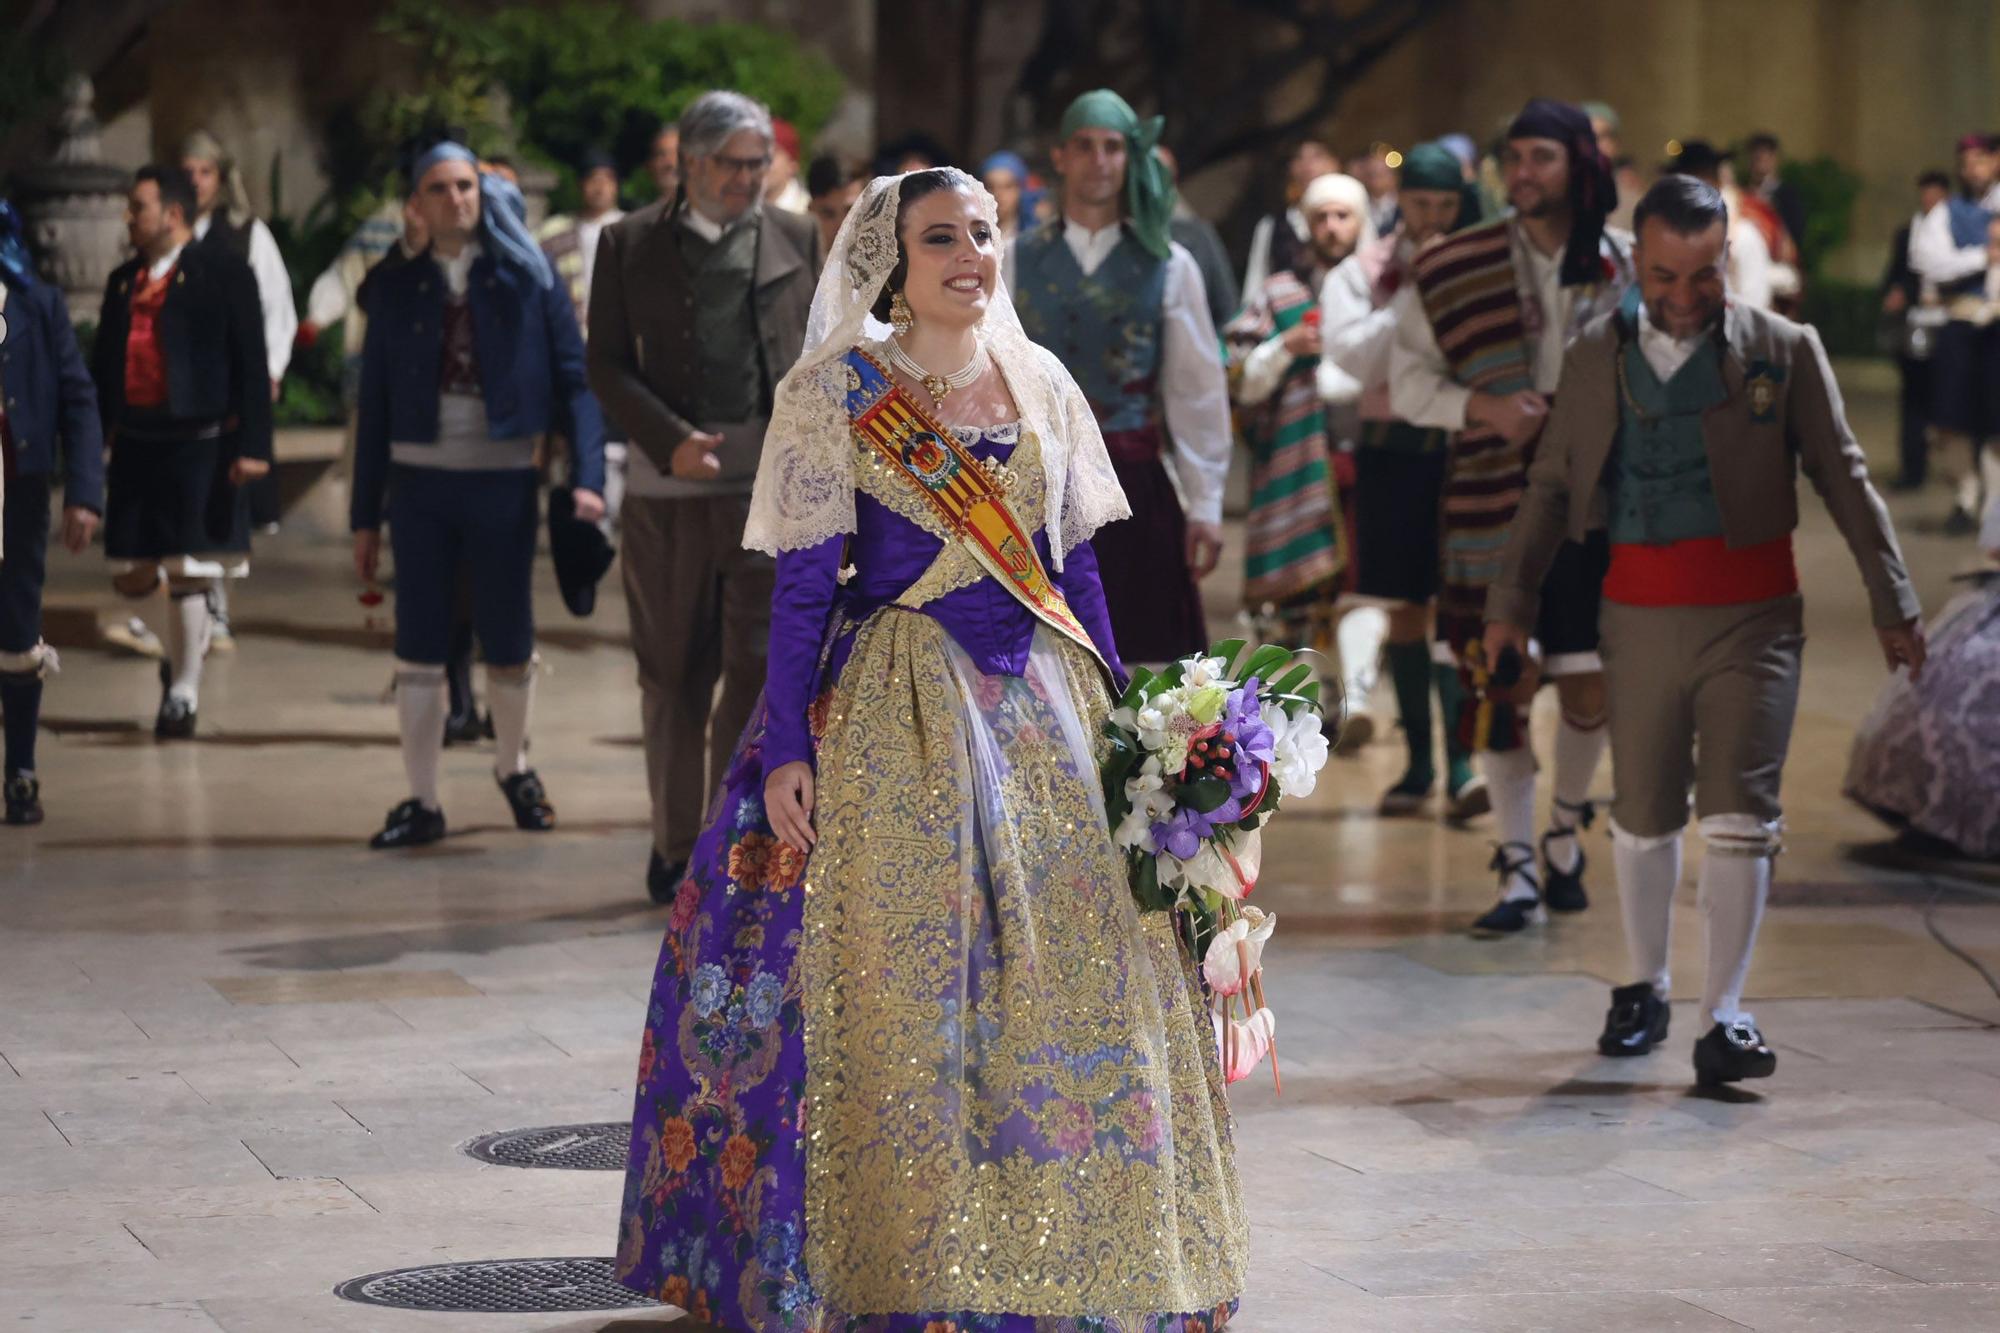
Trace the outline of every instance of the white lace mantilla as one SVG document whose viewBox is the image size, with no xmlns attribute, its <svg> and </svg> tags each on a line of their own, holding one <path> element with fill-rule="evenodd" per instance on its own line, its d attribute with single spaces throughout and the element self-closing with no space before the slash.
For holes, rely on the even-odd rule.
<svg viewBox="0 0 2000 1333">
<path fill-rule="evenodd" d="M 886 364 L 889 329 L 869 314 L 897 261 L 896 226 L 903 176 L 874 179 L 844 222 L 820 277 L 801 359 L 779 384 L 752 498 L 743 545 L 772 554 L 807 548 L 855 530 L 855 491 L 861 447 L 854 438 L 845 405 L 851 375 L 844 356 L 857 345 Z M 1026 337 L 1003 281 L 998 281 L 978 331 L 1021 413 L 1014 430 L 1038 438 L 1044 482 L 1043 512 L 1056 570 L 1069 550 L 1104 524 L 1130 516 L 1130 509 L 1113 470 L 1094 415 L 1077 384 L 1055 356 Z M 961 173 L 960 188 L 974 194 L 998 235 L 996 205 L 980 183 Z"/>
</svg>

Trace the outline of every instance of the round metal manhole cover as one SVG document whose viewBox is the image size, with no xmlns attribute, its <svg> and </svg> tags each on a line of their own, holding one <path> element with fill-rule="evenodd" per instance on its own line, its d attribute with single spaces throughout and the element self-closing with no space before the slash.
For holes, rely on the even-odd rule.
<svg viewBox="0 0 2000 1333">
<path fill-rule="evenodd" d="M 467 1143 L 462 1151 L 476 1159 L 497 1165 L 547 1169 L 625 1171 L 631 1136 L 631 1124 L 624 1122 L 602 1122 L 517 1129 L 484 1135 Z"/>
<path fill-rule="evenodd" d="M 606 1258 L 548 1258 L 464 1262 L 387 1271 L 349 1280 L 334 1288 L 341 1299 L 376 1306 L 439 1312 L 522 1313 L 574 1312 L 657 1307 L 658 1303 L 616 1282 L 614 1261 Z"/>
</svg>

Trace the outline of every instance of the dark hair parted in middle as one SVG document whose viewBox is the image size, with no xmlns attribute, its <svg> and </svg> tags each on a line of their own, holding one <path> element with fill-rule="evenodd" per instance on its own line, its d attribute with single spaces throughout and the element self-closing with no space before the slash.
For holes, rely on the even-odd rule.
<svg viewBox="0 0 2000 1333">
<path fill-rule="evenodd" d="M 1635 235 L 1641 234 L 1648 219 L 1659 218 L 1672 232 L 1687 236 L 1697 235 L 1718 224 L 1727 225 L 1728 215 L 1722 195 L 1715 187 L 1689 175 L 1669 174 L 1661 178 L 1649 188 L 1634 210 L 1633 226 Z"/>
<path fill-rule="evenodd" d="M 907 278 L 908 260 L 901 236 L 903 218 L 912 203 L 930 194 L 945 190 L 974 190 L 980 188 L 977 181 L 965 172 L 955 167 L 940 167 L 912 173 L 903 180 L 899 196 L 896 228 L 898 259 L 870 312 L 876 319 L 885 323 L 889 322 L 891 302 L 895 294 L 901 291 Z"/>
</svg>

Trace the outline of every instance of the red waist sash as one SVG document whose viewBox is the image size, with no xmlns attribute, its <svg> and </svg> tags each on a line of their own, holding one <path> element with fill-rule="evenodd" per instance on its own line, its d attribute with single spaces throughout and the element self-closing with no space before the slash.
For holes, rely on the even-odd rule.
<svg viewBox="0 0 2000 1333">
<path fill-rule="evenodd" d="M 1109 457 L 1116 463 L 1146 463 L 1160 458 L 1163 450 L 1163 431 L 1158 427 L 1145 427 L 1133 430 L 1105 431 L 1103 436 Z"/>
<path fill-rule="evenodd" d="M 1799 584 L 1790 534 L 1770 541 L 1733 550 L 1719 537 L 1698 538 L 1663 544 L 1616 543 L 1612 546 L 1610 566 L 1603 585 L 1604 599 L 1622 604 L 1649 607 L 1738 605 L 1767 600 L 1797 592 Z"/>
</svg>

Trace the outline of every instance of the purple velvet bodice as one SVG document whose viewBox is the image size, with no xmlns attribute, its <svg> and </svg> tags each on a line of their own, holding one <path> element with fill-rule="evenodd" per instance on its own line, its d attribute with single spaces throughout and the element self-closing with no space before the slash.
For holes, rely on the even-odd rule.
<svg viewBox="0 0 2000 1333">
<path fill-rule="evenodd" d="M 822 641 L 836 611 L 852 626 L 897 598 L 926 571 L 942 550 L 942 541 L 865 493 L 856 492 L 856 533 L 779 555 L 773 601 L 765 696 L 768 718 L 764 760 L 765 774 L 787 762 L 813 759 L 806 711 L 817 693 L 840 676 L 853 633 L 838 635 L 821 672 Z M 919 611 L 936 619 L 984 673 L 1019 676 L 1024 672 L 1038 619 L 994 579 L 987 578 L 927 602 Z M 1045 531 L 1033 534 L 1037 553 L 1122 687 L 1126 674 L 1116 652 L 1094 553 L 1086 540 L 1068 553 L 1063 571 L 1055 572 Z M 976 457 L 1005 463 L 1017 445 L 983 436 L 970 450 Z M 855 574 L 843 585 L 838 579 L 844 549 Z"/>
</svg>

